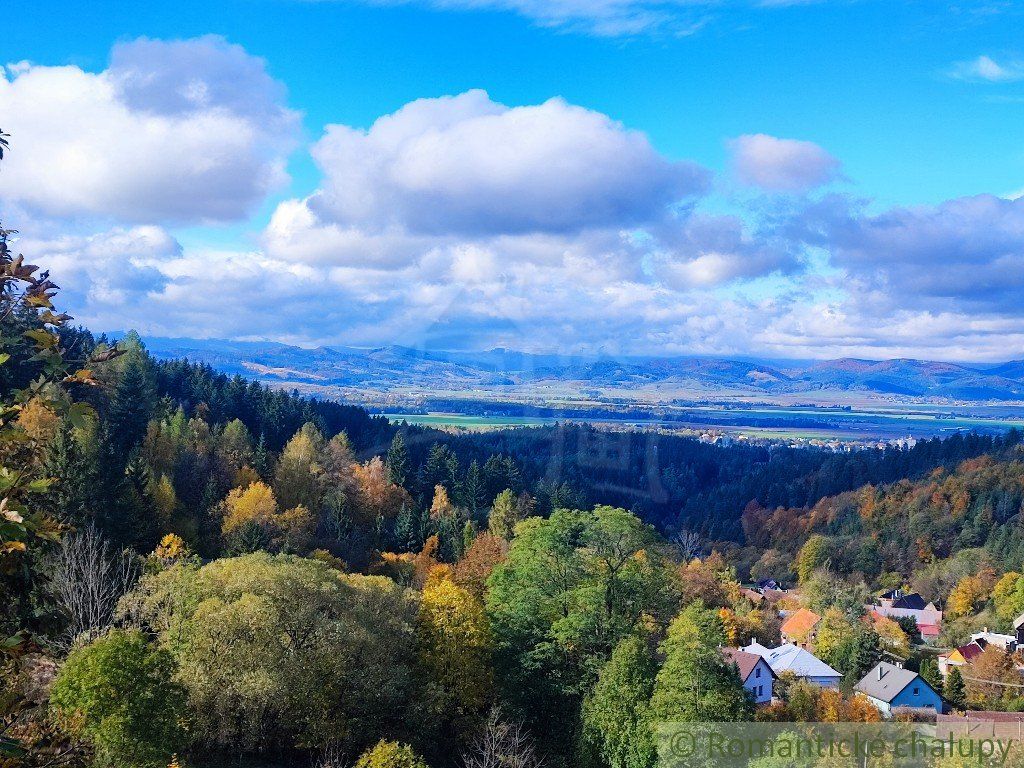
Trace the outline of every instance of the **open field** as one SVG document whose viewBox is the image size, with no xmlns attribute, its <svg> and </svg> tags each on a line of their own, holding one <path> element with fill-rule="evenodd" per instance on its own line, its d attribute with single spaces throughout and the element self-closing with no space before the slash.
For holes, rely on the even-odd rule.
<svg viewBox="0 0 1024 768">
<path fill-rule="evenodd" d="M 713 432 L 759 438 L 856 441 L 889 440 L 911 437 L 919 439 L 970 431 L 997 433 L 1013 428 L 1024 428 L 1024 409 L 1003 406 L 975 407 L 966 412 L 931 406 L 890 407 L 874 409 L 867 408 L 771 407 L 737 408 L 701 405 L 666 410 L 657 417 L 645 412 L 631 414 L 628 409 L 618 413 L 603 412 L 590 414 L 573 409 L 562 411 L 553 408 L 537 409 L 536 413 L 522 413 L 435 411 L 414 414 L 389 412 L 382 414 L 392 421 L 442 428 L 480 430 L 549 425 L 560 421 L 583 422 L 623 428 L 661 429 L 686 432 Z"/>
</svg>

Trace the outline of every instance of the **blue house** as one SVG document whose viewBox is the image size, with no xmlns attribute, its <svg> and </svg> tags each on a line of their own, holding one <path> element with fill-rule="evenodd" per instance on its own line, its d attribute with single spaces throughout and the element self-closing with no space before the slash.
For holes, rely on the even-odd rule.
<svg viewBox="0 0 1024 768">
<path fill-rule="evenodd" d="M 890 717 L 896 708 L 905 708 L 918 711 L 926 709 L 932 710 L 937 714 L 943 711 L 943 701 L 940 695 L 916 672 L 885 662 L 880 662 L 855 685 L 855 690 L 864 695 L 880 710 L 885 717 Z"/>
</svg>

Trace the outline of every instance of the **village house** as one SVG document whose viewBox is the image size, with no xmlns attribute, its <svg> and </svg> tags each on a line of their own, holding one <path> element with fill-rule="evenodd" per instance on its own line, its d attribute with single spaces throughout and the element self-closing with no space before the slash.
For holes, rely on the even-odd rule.
<svg viewBox="0 0 1024 768">
<path fill-rule="evenodd" d="M 972 641 L 943 653 L 937 657 L 937 666 L 941 675 L 945 678 L 953 667 L 962 667 L 969 663 L 979 656 L 984 650 L 984 646 L 979 642 L 972 640 Z"/>
<path fill-rule="evenodd" d="M 773 649 L 764 646 L 753 640 L 750 645 L 743 647 L 742 651 L 759 656 L 767 662 L 774 674 L 778 676 L 785 672 L 791 673 L 798 679 L 825 688 L 838 688 L 842 678 L 841 673 L 834 669 L 805 649 L 792 644 L 785 644 Z"/>
<path fill-rule="evenodd" d="M 800 608 L 787 616 L 780 629 L 781 637 L 784 643 L 793 643 L 802 646 L 806 646 L 813 641 L 817 626 L 823 617 L 806 608 Z"/>
<path fill-rule="evenodd" d="M 1018 644 L 1015 636 L 1007 634 L 991 632 L 986 626 L 982 631 L 971 635 L 970 640 L 974 642 L 978 642 L 984 648 L 990 645 L 995 646 L 1006 652 L 1011 653 L 1015 652 Z"/>
<path fill-rule="evenodd" d="M 912 618 L 915 622 L 923 641 L 928 642 L 932 641 L 939 636 L 941 630 L 942 612 L 937 609 L 933 603 L 924 601 L 923 597 L 917 593 L 905 593 L 901 590 L 893 590 L 880 596 L 878 605 L 866 605 L 866 609 L 888 618 L 897 619 L 904 617 Z"/>
<path fill-rule="evenodd" d="M 750 692 L 755 704 L 760 705 L 770 703 L 774 694 L 773 687 L 776 676 L 769 665 L 761 656 L 738 649 L 730 648 L 723 648 L 722 653 L 730 661 L 736 665 L 741 680 L 745 689 Z"/>
<path fill-rule="evenodd" d="M 885 662 L 880 662 L 854 686 L 855 691 L 864 695 L 886 717 L 892 717 L 894 710 L 901 709 L 912 711 L 932 710 L 937 714 L 942 714 L 944 706 L 941 696 L 916 672 Z"/>
</svg>

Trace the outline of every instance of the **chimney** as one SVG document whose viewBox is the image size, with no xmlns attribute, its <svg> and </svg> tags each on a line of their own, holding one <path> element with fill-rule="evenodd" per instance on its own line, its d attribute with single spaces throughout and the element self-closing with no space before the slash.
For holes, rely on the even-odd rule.
<svg viewBox="0 0 1024 768">
<path fill-rule="evenodd" d="M 881 664 L 879 664 L 877 668 L 877 680 L 881 680 L 883 676 L 883 669 Z"/>
</svg>

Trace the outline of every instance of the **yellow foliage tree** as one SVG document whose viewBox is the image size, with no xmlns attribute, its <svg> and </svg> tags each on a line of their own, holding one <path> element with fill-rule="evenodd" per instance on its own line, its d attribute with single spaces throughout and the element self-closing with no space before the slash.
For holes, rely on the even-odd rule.
<svg viewBox="0 0 1024 768">
<path fill-rule="evenodd" d="M 59 416 L 39 397 L 34 397 L 22 407 L 17 420 L 18 426 L 34 441 L 42 446 L 49 444 L 53 439 L 60 423 Z"/>
<path fill-rule="evenodd" d="M 300 505 L 279 513 L 277 502 L 273 490 L 263 482 L 255 482 L 244 488 L 234 488 L 222 502 L 222 533 L 228 540 L 254 528 L 262 529 L 264 540 L 277 550 L 300 552 L 307 548 L 314 532 L 316 523 L 314 516 L 305 506 Z"/>
<path fill-rule="evenodd" d="M 451 502 L 446 488 L 439 484 L 435 486 L 434 493 L 430 510 L 430 517 L 435 520 L 447 517 L 454 516 L 455 512 L 454 506 Z"/>
<path fill-rule="evenodd" d="M 253 523 L 263 526 L 270 524 L 278 510 L 277 503 L 273 490 L 263 482 L 255 482 L 244 489 L 236 488 L 229 492 L 222 505 L 223 514 L 222 525 L 222 532 L 226 537 L 249 523 Z"/>
<path fill-rule="evenodd" d="M 436 695 L 437 711 L 457 718 L 477 714 L 486 706 L 491 687 L 492 673 L 489 663 L 491 639 L 487 618 L 482 603 L 467 590 L 452 581 L 450 568 L 438 567 L 431 572 L 424 586 L 417 628 L 420 662 Z"/>
<path fill-rule="evenodd" d="M 975 575 L 969 575 L 962 578 L 951 591 L 947 601 L 946 612 L 952 618 L 966 616 L 974 612 L 976 606 L 989 598 L 993 590 L 993 576 L 984 570 Z"/>
</svg>

